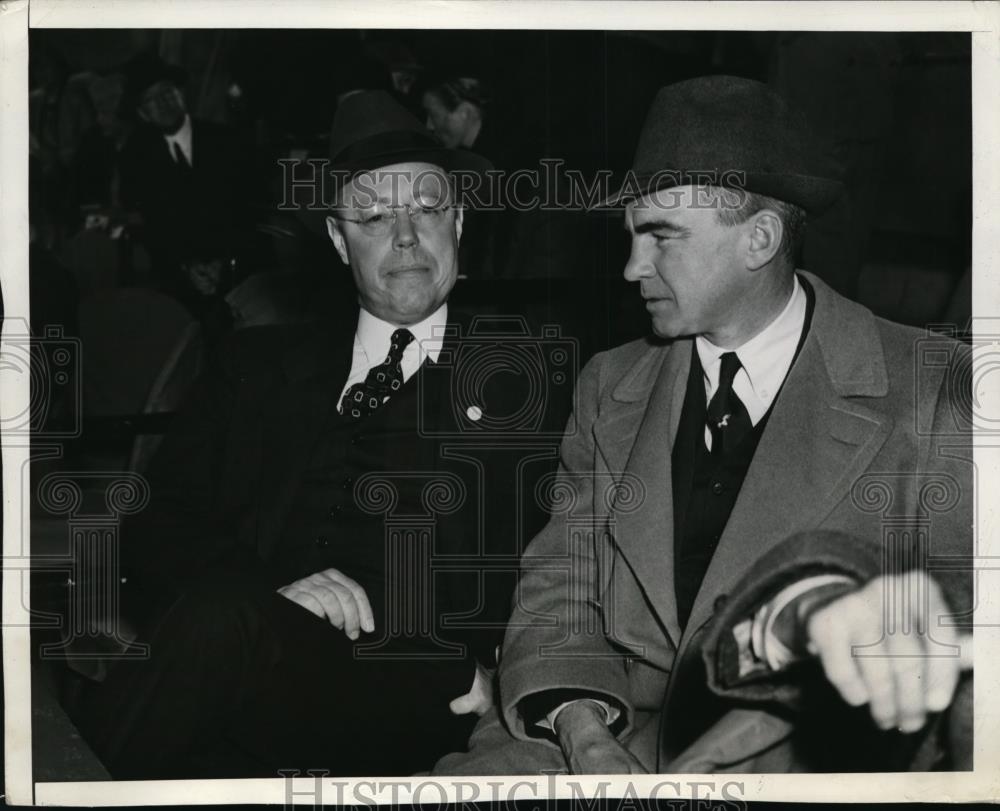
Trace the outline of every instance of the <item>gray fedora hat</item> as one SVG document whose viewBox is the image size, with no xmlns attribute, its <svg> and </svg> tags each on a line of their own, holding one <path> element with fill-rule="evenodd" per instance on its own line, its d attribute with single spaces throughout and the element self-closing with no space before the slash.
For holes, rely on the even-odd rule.
<svg viewBox="0 0 1000 811">
<path fill-rule="evenodd" d="M 384 90 L 353 92 L 341 101 L 335 113 L 329 140 L 328 159 L 323 176 L 316 172 L 311 183 L 295 183 L 292 196 L 296 211 L 307 226 L 316 232 L 326 233 L 325 222 L 339 189 L 360 173 L 399 163 L 418 162 L 433 164 L 449 172 L 468 172 L 483 174 L 493 167 L 488 160 L 471 151 L 447 148 L 408 110 Z"/>
<path fill-rule="evenodd" d="M 713 185 L 742 189 L 803 207 L 809 213 L 819 213 L 834 202 L 843 188 L 829 162 L 823 157 L 807 126 L 774 90 L 761 82 L 738 77 L 718 75 L 691 79 L 661 88 L 655 97 L 642 128 L 632 167 L 621 188 L 598 207 L 616 207 L 660 189 L 683 185 Z"/>
</svg>

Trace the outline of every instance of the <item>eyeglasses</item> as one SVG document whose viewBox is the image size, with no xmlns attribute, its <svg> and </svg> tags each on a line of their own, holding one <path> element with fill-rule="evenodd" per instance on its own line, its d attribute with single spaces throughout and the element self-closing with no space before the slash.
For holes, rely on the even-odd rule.
<svg viewBox="0 0 1000 811">
<path fill-rule="evenodd" d="M 355 224 L 367 235 L 376 237 L 388 235 L 394 230 L 400 210 L 405 210 L 413 226 L 425 230 L 430 230 L 442 224 L 446 218 L 448 212 L 455 207 L 450 205 L 425 207 L 419 205 L 401 206 L 382 206 L 363 212 L 359 218 L 351 218 L 335 215 L 338 220 Z"/>
</svg>

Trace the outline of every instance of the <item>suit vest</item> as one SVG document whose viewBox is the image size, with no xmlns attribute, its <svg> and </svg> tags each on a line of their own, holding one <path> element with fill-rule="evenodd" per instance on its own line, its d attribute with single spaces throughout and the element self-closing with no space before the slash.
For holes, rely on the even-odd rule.
<svg viewBox="0 0 1000 811">
<path fill-rule="evenodd" d="M 686 625 L 696 596 L 733 508 L 769 417 L 771 409 L 743 439 L 739 446 L 720 457 L 713 456 L 704 443 L 705 417 L 707 407 L 702 365 L 696 348 L 692 348 L 692 359 L 686 394 L 672 454 L 672 482 L 674 510 L 674 585 L 679 623 L 682 628 Z"/>
<path fill-rule="evenodd" d="M 385 628 L 388 600 L 407 595 L 430 599 L 428 566 L 434 527 L 418 517 L 426 513 L 420 497 L 426 480 L 419 474 L 436 469 L 435 443 L 421 436 L 418 430 L 421 368 L 382 407 L 364 419 L 355 420 L 336 412 L 336 404 L 326 419 L 288 510 L 288 520 L 269 563 L 279 570 L 285 583 L 334 567 L 358 582 L 369 597 L 377 628 Z M 400 521 L 386 521 L 386 505 L 377 494 L 391 491 L 396 498 L 390 513 Z M 368 474 L 384 474 L 380 491 L 367 488 L 363 479 Z M 430 603 L 414 607 L 417 611 L 430 609 Z"/>
</svg>

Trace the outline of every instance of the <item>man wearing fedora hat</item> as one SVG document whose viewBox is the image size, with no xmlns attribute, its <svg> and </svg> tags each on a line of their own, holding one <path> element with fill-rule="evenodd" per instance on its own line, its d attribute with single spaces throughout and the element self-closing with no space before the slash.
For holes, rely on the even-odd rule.
<svg viewBox="0 0 1000 811">
<path fill-rule="evenodd" d="M 486 165 L 473 155 L 446 150 L 386 92 L 367 91 L 343 99 L 333 122 L 328 173 L 301 197 L 307 222 L 326 230 L 355 282 L 356 298 L 340 315 L 310 326 L 250 328 L 235 334 L 166 439 L 149 472 L 150 505 L 122 528 L 122 564 L 150 653 L 147 661 L 119 663 L 78 713 L 79 724 L 114 777 L 136 778 L 278 776 L 278 770 L 322 769 L 336 775 L 411 774 L 461 745 L 490 698 L 488 675 L 509 609 L 519 534 L 538 523 L 511 486 L 495 486 L 504 469 L 521 471 L 527 488 L 533 488 L 532 463 L 521 458 L 528 427 L 512 422 L 531 395 L 529 382 L 507 373 L 482 374 L 483 352 L 465 353 L 466 329 L 447 304 L 458 274 L 457 250 L 463 222 L 446 170 Z M 552 451 L 533 463 L 540 476 Z"/>
<path fill-rule="evenodd" d="M 122 103 L 139 122 L 121 150 L 121 195 L 123 204 L 138 211 L 142 218 L 140 235 L 145 243 L 156 279 L 167 291 L 183 297 L 184 285 L 179 268 L 191 244 L 203 239 L 206 233 L 238 234 L 246 225 L 251 197 L 253 163 L 249 146 L 230 127 L 190 115 L 185 97 L 186 71 L 145 53 L 128 65 Z"/>
<path fill-rule="evenodd" d="M 961 570 L 972 550 L 972 468 L 967 415 L 969 356 L 963 345 L 883 321 L 794 266 L 805 217 L 828 206 L 839 190 L 813 156 L 807 134 L 778 95 L 760 82 L 715 75 L 661 88 L 649 111 L 626 183 L 606 204 L 623 207 L 633 249 L 624 272 L 645 300 L 655 335 L 597 355 L 580 375 L 575 403 L 575 429 L 563 442 L 558 481 L 573 494 L 524 552 L 521 580 L 501 655 L 498 710 L 482 718 L 466 752 L 442 759 L 435 772 L 473 774 L 568 770 L 574 773 L 853 770 L 940 766 L 937 729 L 969 654 L 955 628 L 967 624 L 972 604 L 970 579 Z"/>
</svg>

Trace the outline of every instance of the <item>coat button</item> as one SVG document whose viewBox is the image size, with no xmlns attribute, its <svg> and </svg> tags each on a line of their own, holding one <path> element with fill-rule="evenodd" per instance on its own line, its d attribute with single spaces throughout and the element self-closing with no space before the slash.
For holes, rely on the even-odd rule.
<svg viewBox="0 0 1000 811">
<path fill-rule="evenodd" d="M 714 494 L 719 495 L 723 493 L 725 488 L 722 482 L 717 482 L 712 483 L 711 489 Z"/>
<path fill-rule="evenodd" d="M 343 490 L 347 490 L 353 485 L 354 481 L 352 477 L 347 477 L 342 481 L 341 486 Z"/>
<path fill-rule="evenodd" d="M 342 513 L 343 509 L 341 505 L 334 505 L 329 512 L 329 516 L 332 518 L 336 518 Z"/>
<path fill-rule="evenodd" d="M 352 445 L 357 445 L 364 440 L 364 434 L 357 434 L 352 437 L 351 442 Z"/>
<path fill-rule="evenodd" d="M 325 548 L 329 546 L 329 540 L 324 536 L 317 536 L 314 541 L 316 546 L 321 548 Z"/>
</svg>

